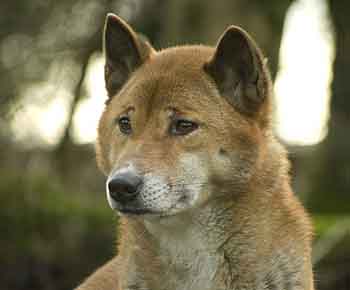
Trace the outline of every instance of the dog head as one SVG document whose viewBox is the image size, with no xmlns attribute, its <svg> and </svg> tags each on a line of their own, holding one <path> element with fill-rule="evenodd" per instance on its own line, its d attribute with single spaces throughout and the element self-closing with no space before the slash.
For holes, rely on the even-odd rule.
<svg viewBox="0 0 350 290">
<path fill-rule="evenodd" d="M 108 177 L 106 186 L 108 199 L 111 207 L 123 213 L 135 214 L 170 215 L 202 206 L 212 198 L 229 198 L 246 190 L 253 176 L 257 174 L 264 145 L 264 140 L 269 131 L 270 101 L 270 77 L 259 49 L 249 35 L 238 27 L 231 26 L 224 32 L 215 48 L 203 46 L 182 46 L 156 51 L 123 21 L 113 14 L 109 14 L 106 21 L 104 39 L 106 87 L 109 97 L 98 127 L 97 156 L 99 167 Z"/>
</svg>

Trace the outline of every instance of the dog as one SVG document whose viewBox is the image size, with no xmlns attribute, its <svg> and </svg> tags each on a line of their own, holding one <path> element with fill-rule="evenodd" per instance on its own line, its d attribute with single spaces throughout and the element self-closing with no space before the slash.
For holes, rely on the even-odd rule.
<svg viewBox="0 0 350 290">
<path fill-rule="evenodd" d="M 99 269 L 76 289 L 83 290 L 304 290 L 314 290 L 311 259 L 312 225 L 307 214 L 290 187 L 289 166 L 285 150 L 272 134 L 272 86 L 266 62 L 260 50 L 252 38 L 239 27 L 231 26 L 222 34 L 215 48 L 201 45 L 185 45 L 157 51 L 120 18 L 113 14 L 108 14 L 104 31 L 105 79 L 108 99 L 99 124 L 96 149 L 99 168 L 108 176 L 106 186 L 108 203 L 120 214 L 117 256 Z"/>
</svg>

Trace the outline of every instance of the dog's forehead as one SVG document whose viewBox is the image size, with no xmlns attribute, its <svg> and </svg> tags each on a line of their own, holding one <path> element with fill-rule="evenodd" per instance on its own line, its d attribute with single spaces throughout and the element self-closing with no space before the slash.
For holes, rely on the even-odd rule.
<svg viewBox="0 0 350 290">
<path fill-rule="evenodd" d="M 210 77 L 205 72 L 203 66 L 209 60 L 212 55 L 212 49 L 208 47 L 194 47 L 183 47 L 167 49 L 158 53 L 154 56 L 137 71 L 134 73 L 132 89 L 134 90 L 130 97 L 140 98 L 138 91 L 142 91 L 142 97 L 149 99 L 147 103 L 151 103 L 161 105 L 172 105 L 179 104 L 183 106 L 190 105 L 201 100 L 207 96 L 211 95 L 213 84 L 209 81 Z"/>
<path fill-rule="evenodd" d="M 166 49 L 160 51 L 154 54 L 145 65 L 144 67 L 151 68 L 155 69 L 164 73 L 169 72 L 168 70 L 181 72 L 185 74 L 194 73 L 202 69 L 203 65 L 213 56 L 214 50 L 213 48 L 206 46 L 200 46 L 187 46 L 173 47 Z"/>
</svg>

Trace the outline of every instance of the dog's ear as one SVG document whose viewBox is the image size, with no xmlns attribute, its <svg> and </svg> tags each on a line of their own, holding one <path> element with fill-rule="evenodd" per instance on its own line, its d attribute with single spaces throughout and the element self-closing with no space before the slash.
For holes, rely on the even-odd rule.
<svg viewBox="0 0 350 290">
<path fill-rule="evenodd" d="M 131 27 L 116 15 L 109 13 L 106 18 L 104 33 L 104 40 L 103 44 L 105 56 L 105 82 L 109 98 L 112 98 L 121 88 L 129 78 L 132 72 L 134 71 L 147 60 L 154 51 L 150 44 L 139 37 L 136 32 L 133 31 Z"/>
<path fill-rule="evenodd" d="M 260 51 L 252 39 L 245 31 L 238 27 L 234 26 L 230 26 L 224 33 L 219 40 L 214 54 L 212 58 L 204 67 L 205 71 L 214 79 L 219 91 L 227 100 L 231 104 L 240 112 L 247 115 L 252 116 L 256 114 L 267 96 L 269 76 L 266 76 L 267 72 L 264 68 L 264 61 Z"/>
</svg>

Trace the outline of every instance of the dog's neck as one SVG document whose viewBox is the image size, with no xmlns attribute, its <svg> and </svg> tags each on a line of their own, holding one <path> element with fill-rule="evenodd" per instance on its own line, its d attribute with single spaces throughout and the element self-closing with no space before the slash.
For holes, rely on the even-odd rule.
<svg viewBox="0 0 350 290">
<path fill-rule="evenodd" d="M 169 254 L 171 254 L 172 249 L 170 249 L 173 245 L 180 250 L 180 248 L 191 249 L 195 251 L 215 252 L 220 249 L 235 225 L 232 225 L 233 220 L 232 211 L 235 203 L 226 201 L 212 201 L 201 207 L 193 209 L 189 211 L 171 216 L 160 218 L 147 218 L 143 219 L 143 223 L 147 231 L 158 243 L 160 250 L 166 251 L 169 249 Z M 230 230 L 226 230 L 229 226 Z"/>
<path fill-rule="evenodd" d="M 239 259 L 245 259 L 243 252 L 239 258 L 238 251 L 242 251 L 242 248 L 236 245 L 237 241 L 241 241 L 245 222 L 243 219 L 236 221 L 233 213 L 235 204 L 223 201 L 221 202 L 211 202 L 201 208 L 188 212 L 174 216 L 162 218 L 144 218 L 138 221 L 138 226 L 144 227 L 144 233 L 139 242 L 139 247 L 142 251 L 146 251 L 159 261 L 161 275 L 156 278 L 161 282 L 165 289 L 199 289 L 203 290 L 210 289 L 229 289 L 222 285 L 230 285 L 230 278 L 232 281 L 240 269 L 235 269 L 235 265 Z M 252 250 L 253 246 L 248 239 L 245 242 L 247 247 Z M 139 261 L 141 268 L 147 269 L 147 265 L 143 265 L 142 261 Z M 147 240 L 147 249 L 145 246 L 145 240 Z M 231 260 L 234 256 L 235 261 Z M 140 228 L 136 231 L 140 232 Z M 224 281 L 222 277 L 226 277 Z"/>
<path fill-rule="evenodd" d="M 196 216 L 192 214 L 182 214 L 172 217 L 164 218 L 158 221 L 150 220 L 144 220 L 145 227 L 157 243 L 157 247 L 156 251 L 164 268 L 163 283 L 167 286 L 163 289 L 211 289 L 215 288 L 214 283 L 219 266 L 222 262 L 222 255 L 218 250 L 220 239 L 215 239 L 210 232 L 210 227 L 208 227 L 208 221 L 204 219 L 203 213 Z"/>
</svg>

